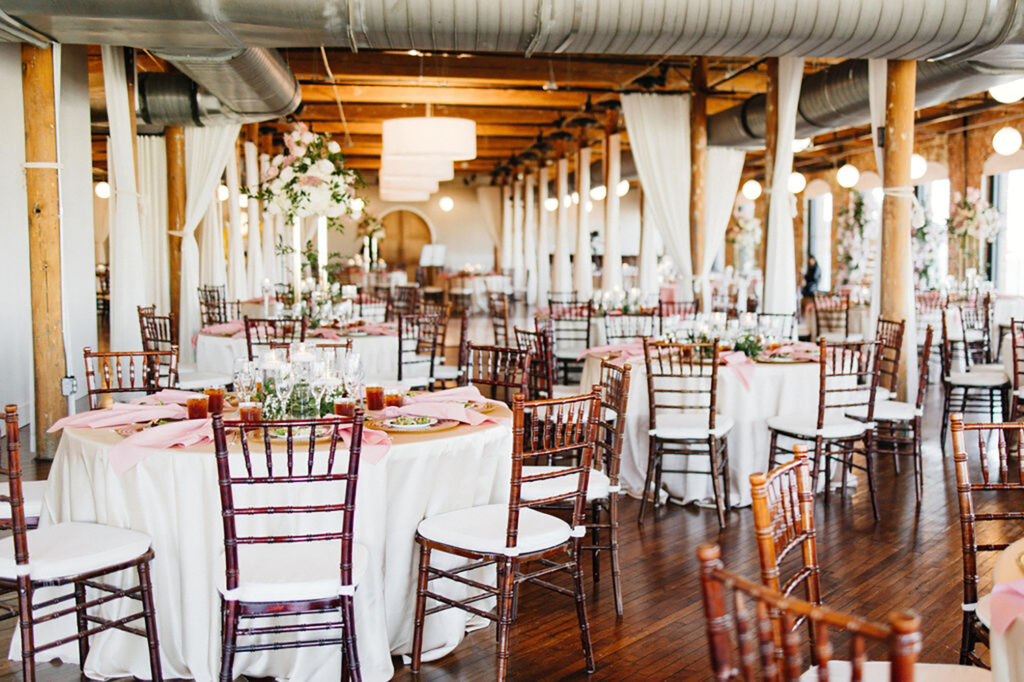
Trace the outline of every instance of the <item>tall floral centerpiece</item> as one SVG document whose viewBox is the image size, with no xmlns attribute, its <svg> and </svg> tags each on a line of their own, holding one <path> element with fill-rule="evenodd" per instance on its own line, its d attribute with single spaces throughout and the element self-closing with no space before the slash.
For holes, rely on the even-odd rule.
<svg viewBox="0 0 1024 682">
<path fill-rule="evenodd" d="M 868 270 L 869 264 L 874 254 L 874 246 L 869 227 L 870 217 L 862 193 L 854 191 L 848 204 L 840 209 L 837 215 L 835 229 L 837 264 L 836 281 L 842 285 L 860 285 L 869 274 Z"/>
<path fill-rule="evenodd" d="M 379 258 L 379 239 L 384 235 L 384 227 L 379 218 L 365 213 L 357 226 L 357 234 L 363 241 L 363 250 L 365 254 L 364 262 L 366 263 L 369 270 L 375 269 Z"/>
<path fill-rule="evenodd" d="M 932 219 L 931 212 L 924 206 L 916 204 L 912 215 L 911 226 L 913 230 L 913 239 L 912 248 L 916 285 L 919 290 L 928 290 L 937 289 L 940 285 L 940 276 L 938 258 L 944 243 L 947 239 L 947 229 L 945 225 Z"/>
<path fill-rule="evenodd" d="M 356 170 L 345 167 L 340 145 L 328 136 L 314 133 L 304 124 L 300 123 L 283 137 L 287 153 L 274 156 L 266 166 L 257 196 L 271 215 L 283 215 L 293 227 L 293 242 L 290 248 L 293 259 L 293 282 L 297 301 L 301 286 L 301 219 L 314 216 L 319 218 L 317 241 L 318 261 L 323 266 L 327 261 L 327 228 L 343 229 L 341 218 L 345 216 L 360 217 L 365 201 L 356 195 L 356 189 L 363 186 L 363 181 Z M 320 267 L 321 285 L 325 285 L 326 268 Z"/>
<path fill-rule="evenodd" d="M 981 192 L 976 188 L 970 187 L 964 195 L 957 191 L 953 197 L 954 202 L 949 219 L 949 235 L 959 241 L 958 256 L 959 269 L 958 276 L 963 277 L 968 269 L 973 268 L 986 275 L 982 254 L 983 249 L 987 243 L 994 242 L 1002 226 L 1002 219 L 997 209 L 992 206 L 981 196 Z"/>
<path fill-rule="evenodd" d="M 735 260 L 738 265 L 739 272 L 746 274 L 752 270 L 756 253 L 756 247 L 760 244 L 762 236 L 761 221 L 755 217 L 746 214 L 738 205 L 733 213 L 733 219 L 727 228 L 726 241 L 733 245 Z"/>
</svg>

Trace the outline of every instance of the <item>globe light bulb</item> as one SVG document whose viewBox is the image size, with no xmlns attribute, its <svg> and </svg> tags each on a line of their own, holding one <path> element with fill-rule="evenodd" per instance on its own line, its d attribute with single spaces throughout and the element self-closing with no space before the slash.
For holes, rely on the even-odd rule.
<svg viewBox="0 0 1024 682">
<path fill-rule="evenodd" d="M 860 176 L 860 172 L 854 165 L 847 163 L 838 169 L 836 173 L 836 182 L 842 187 L 847 188 L 851 188 L 855 186 L 859 180 Z"/>
<path fill-rule="evenodd" d="M 805 176 L 801 173 L 796 171 L 791 174 L 788 183 L 788 188 L 791 193 L 797 194 L 803 191 L 807 184 Z"/>
<path fill-rule="evenodd" d="M 1022 135 L 1017 129 L 1010 127 L 1004 127 L 995 133 L 992 140 L 992 144 L 995 151 L 999 154 L 1004 156 L 1008 156 L 1013 154 L 1020 150 L 1022 145 Z"/>
<path fill-rule="evenodd" d="M 762 195 L 762 185 L 757 180 L 751 179 L 743 183 L 741 191 L 744 197 L 749 201 L 753 201 Z"/>
</svg>

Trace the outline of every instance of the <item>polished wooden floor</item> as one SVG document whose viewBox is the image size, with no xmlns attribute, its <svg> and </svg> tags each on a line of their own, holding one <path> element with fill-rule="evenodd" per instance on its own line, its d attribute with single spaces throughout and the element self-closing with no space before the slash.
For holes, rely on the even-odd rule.
<svg viewBox="0 0 1024 682">
<path fill-rule="evenodd" d="M 881 522 L 874 523 L 863 478 L 857 492 L 843 501 L 836 496 L 829 505 L 819 499 L 816 516 L 824 601 L 831 606 L 881 621 L 893 609 L 914 609 L 922 618 L 923 648 L 920 661 L 954 663 L 958 657 L 961 609 L 960 540 L 952 456 L 942 457 L 937 444 L 939 395 L 929 395 L 926 429 L 924 502 L 919 509 L 915 504 L 911 477 L 906 467 L 897 477 L 887 456 L 879 461 Z M 640 530 L 636 525 L 637 500 L 625 499 L 621 534 L 625 613 L 620 619 L 615 613 L 607 564 L 598 583 L 592 582 L 590 563 L 586 562 L 588 605 L 597 666 L 593 680 L 710 680 L 695 558 L 696 547 L 703 542 L 721 543 L 727 566 L 755 579 L 758 574 L 751 509 L 735 509 L 728 514 L 728 528 L 720 533 L 713 510 L 667 505 Z M 585 679 L 574 607 L 569 599 L 529 585 L 523 589 L 518 620 L 512 632 L 511 678 L 518 680 Z M 487 680 L 496 671 L 494 626 L 469 634 L 453 654 L 424 666 L 422 680 Z M 77 680 L 77 666 L 40 666 L 40 680 Z M 17 664 L 0 660 L 0 680 L 21 679 Z M 407 667 L 396 659 L 396 680 L 414 680 Z M 1009 539 L 1024 536 L 1024 526 L 999 531 Z M 0 632 L 0 642 L 7 643 L 11 630 L 8 624 Z M 992 557 L 982 562 L 982 575 L 987 575 Z M 45 475 L 45 465 L 35 472 Z"/>
</svg>

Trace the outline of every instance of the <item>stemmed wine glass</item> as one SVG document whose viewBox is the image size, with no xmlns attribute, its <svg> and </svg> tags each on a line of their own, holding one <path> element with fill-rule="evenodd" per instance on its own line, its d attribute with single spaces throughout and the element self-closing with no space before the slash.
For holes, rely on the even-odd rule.
<svg viewBox="0 0 1024 682">
<path fill-rule="evenodd" d="M 256 380 L 255 369 L 255 363 L 249 361 L 244 359 L 236 359 L 234 363 L 233 380 L 235 391 L 238 395 L 240 403 L 246 403 L 250 401 L 251 394 L 255 387 Z"/>
<path fill-rule="evenodd" d="M 345 358 L 343 368 L 343 379 L 346 391 L 349 396 L 358 397 L 359 393 L 365 374 L 360 354 L 356 352 L 348 352 Z"/>
<path fill-rule="evenodd" d="M 337 381 L 328 364 L 322 361 L 316 361 L 313 365 L 313 372 L 310 387 L 312 393 L 315 400 L 317 417 L 321 416 L 322 412 L 321 404 L 324 396 L 328 389 L 335 385 Z"/>
<path fill-rule="evenodd" d="M 275 393 L 281 405 L 282 417 L 287 416 L 288 405 L 294 386 L 294 380 L 291 363 L 287 362 L 280 362 L 273 365 L 267 370 L 268 378 L 273 379 Z"/>
</svg>

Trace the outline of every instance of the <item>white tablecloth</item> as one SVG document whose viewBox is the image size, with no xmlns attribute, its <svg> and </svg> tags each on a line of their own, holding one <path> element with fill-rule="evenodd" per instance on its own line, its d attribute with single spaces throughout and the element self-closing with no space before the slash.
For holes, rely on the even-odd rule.
<svg viewBox="0 0 1024 682">
<path fill-rule="evenodd" d="M 993 306 L 993 314 L 994 322 L 997 330 L 999 325 L 1009 327 L 1011 319 L 1024 320 L 1024 297 L 1020 296 L 1004 295 L 998 295 L 995 299 Z"/>
<path fill-rule="evenodd" d="M 992 631 L 990 635 L 990 643 L 992 674 L 992 682 L 1024 682 L 1024 623 L 1018 618 L 1001 636 Z M 1024 552 L 1024 540 L 1019 540 L 998 555 L 993 571 L 993 584 L 1024 578 L 1024 572 L 1017 560 Z"/>
<path fill-rule="evenodd" d="M 749 474 L 767 470 L 769 455 L 769 435 L 765 420 L 775 415 L 786 414 L 812 420 L 816 418 L 819 377 L 818 363 L 770 364 L 757 363 L 751 376 L 749 389 L 744 387 L 735 371 L 727 367 L 719 368 L 717 391 L 718 413 L 732 417 L 735 423 L 728 436 L 729 484 L 732 505 L 746 506 L 751 502 Z M 643 491 L 649 450 L 649 410 L 646 370 L 643 358 L 631 359 L 630 385 L 620 475 L 621 484 L 631 493 L 639 495 Z M 687 502 L 714 499 L 710 475 L 664 475 L 663 482 L 675 496 Z M 587 356 L 581 379 L 581 392 L 600 382 L 600 357 Z M 691 463 L 691 467 L 705 466 L 710 458 L 697 456 Z"/>
<path fill-rule="evenodd" d="M 511 279 L 504 275 L 474 275 L 472 276 L 460 276 L 452 277 L 449 281 L 449 291 L 461 289 L 470 293 L 473 310 L 477 312 L 486 312 L 488 296 L 490 292 L 512 293 Z"/>
<path fill-rule="evenodd" d="M 135 468 L 121 475 L 111 471 L 105 454 L 120 437 L 110 430 L 67 429 L 64 434 L 51 468 L 43 522 L 90 521 L 143 531 L 153 538 L 152 574 L 164 677 L 216 680 L 220 661 L 220 606 L 216 585 L 223 580 L 223 540 L 215 459 L 210 445 L 183 450 L 156 450 Z M 390 655 L 411 652 L 418 557 L 414 535 L 420 519 L 464 507 L 507 501 L 512 433 L 509 425 L 460 428 L 428 436 L 398 435 L 389 454 L 379 464 L 360 467 L 354 537 L 370 551 L 370 565 L 356 592 L 355 610 L 360 661 L 364 680 L 387 680 L 394 674 Z M 235 673 L 305 680 L 337 680 L 340 669 L 340 648 L 324 647 L 237 655 Z M 95 678 L 133 675 L 149 679 L 145 639 L 116 632 L 94 636 L 85 673 Z M 450 610 L 427 618 L 424 645 L 427 660 L 446 654 L 461 641 L 468 623 L 462 611 Z M 58 652 L 64 660 L 77 661 L 77 647 L 71 643 Z M 456 558 L 435 553 L 435 560 L 457 562 Z M 18 656 L 18 637 L 12 639 L 12 657 Z M 39 636 L 46 637 L 53 629 L 39 628 Z"/>
<path fill-rule="evenodd" d="M 353 351 L 360 353 L 364 366 L 365 374 L 368 379 L 393 380 L 397 378 L 398 336 L 353 336 Z M 199 334 L 197 338 L 196 353 L 197 370 L 201 372 L 216 372 L 232 375 L 234 359 L 247 357 L 247 347 L 245 337 L 237 338 Z M 307 342 L 314 344 L 318 341 L 331 342 L 326 339 L 307 338 Z"/>
<path fill-rule="evenodd" d="M 865 339 L 873 337 L 873 326 L 869 307 L 861 304 L 855 304 L 850 306 L 849 313 L 849 327 L 848 332 L 850 336 L 859 335 Z M 807 316 L 807 323 L 811 341 L 817 341 L 817 323 L 813 311 Z"/>
</svg>

